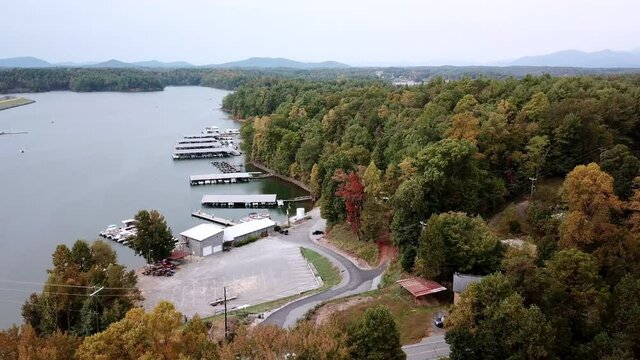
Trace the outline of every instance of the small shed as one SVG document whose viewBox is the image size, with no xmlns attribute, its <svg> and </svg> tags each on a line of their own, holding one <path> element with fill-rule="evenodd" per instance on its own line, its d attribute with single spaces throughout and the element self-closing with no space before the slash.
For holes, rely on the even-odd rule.
<svg viewBox="0 0 640 360">
<path fill-rule="evenodd" d="M 455 273 L 454 272 L 453 279 L 454 305 L 456 304 L 460 298 L 460 294 L 464 292 L 468 287 L 470 285 L 475 283 L 479 283 L 483 278 L 483 276 L 465 274 Z"/>
<path fill-rule="evenodd" d="M 214 253 L 221 252 L 223 247 L 224 235 L 223 237 L 224 230 L 222 227 L 212 224 L 202 224 L 187 230 L 181 233 L 181 243 L 186 245 L 187 249 L 186 250 L 192 254 L 201 257 L 210 255 Z"/>
<path fill-rule="evenodd" d="M 425 296 L 447 290 L 444 286 L 435 281 L 416 277 L 412 277 L 406 279 L 398 280 L 397 283 L 412 294 L 415 298 L 417 300 Z"/>
<path fill-rule="evenodd" d="M 224 242 L 232 242 L 245 239 L 251 237 L 260 237 L 267 236 L 269 232 L 273 231 L 276 224 L 273 220 L 266 218 L 264 219 L 254 220 L 238 224 L 224 229 Z"/>
</svg>

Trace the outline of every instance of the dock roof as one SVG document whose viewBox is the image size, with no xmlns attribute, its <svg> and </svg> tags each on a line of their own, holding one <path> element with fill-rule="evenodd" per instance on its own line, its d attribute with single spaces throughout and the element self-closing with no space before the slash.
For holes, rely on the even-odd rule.
<svg viewBox="0 0 640 360">
<path fill-rule="evenodd" d="M 201 202 L 204 204 L 207 203 L 267 203 L 275 203 L 277 195 L 275 194 L 256 194 L 254 195 L 250 194 L 228 195 L 219 195 L 204 195 Z"/>
<path fill-rule="evenodd" d="M 255 232 L 263 230 L 276 225 L 276 223 L 270 219 L 266 218 L 264 219 L 260 219 L 238 224 L 224 229 L 224 241 L 232 241 L 238 237 Z"/>
<path fill-rule="evenodd" d="M 188 238 L 199 241 L 202 241 L 210 237 L 219 234 L 225 230 L 219 226 L 212 224 L 200 224 L 179 234 Z"/>
<path fill-rule="evenodd" d="M 400 285 L 411 293 L 414 297 L 418 297 L 426 295 L 435 293 L 447 290 L 442 285 L 432 280 L 425 279 L 416 277 L 404 279 L 397 281 Z"/>
<path fill-rule="evenodd" d="M 194 154 L 215 153 L 232 153 L 234 149 L 224 147 L 222 148 L 218 148 L 196 149 L 192 149 L 176 150 L 175 149 L 174 154 Z"/>
<path fill-rule="evenodd" d="M 245 172 L 239 172 L 235 173 L 225 173 L 227 174 L 219 173 L 214 174 L 192 175 L 190 177 L 190 181 L 218 180 L 230 179 L 235 178 L 235 179 L 242 178 L 252 178 L 252 174 Z"/>
<path fill-rule="evenodd" d="M 217 141 L 205 141 L 207 142 L 186 143 L 180 143 L 175 146 L 176 149 L 187 149 L 200 148 L 204 147 L 211 148 L 222 147 L 221 143 Z"/>
</svg>

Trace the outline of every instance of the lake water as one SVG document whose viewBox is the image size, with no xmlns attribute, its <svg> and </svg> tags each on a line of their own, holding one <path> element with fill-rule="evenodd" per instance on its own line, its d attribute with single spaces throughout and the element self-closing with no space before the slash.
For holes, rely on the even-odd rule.
<svg viewBox="0 0 640 360">
<path fill-rule="evenodd" d="M 241 127 L 220 110 L 221 102 L 227 91 L 200 87 L 169 87 L 162 92 L 146 93 L 87 93 L 55 92 L 23 95 L 37 102 L 26 106 L 0 111 L 0 131 L 29 131 L 27 135 L 3 135 L 0 140 L 0 328 L 21 322 L 20 307 L 31 292 L 39 292 L 46 277 L 46 269 L 51 267 L 51 256 L 57 244 L 64 243 L 70 245 L 77 239 L 96 240 L 98 232 L 107 226 L 132 217 L 140 209 L 156 209 L 162 213 L 175 235 L 202 222 L 189 215 L 202 207 L 200 201 L 203 194 L 249 194 L 276 193 L 280 199 L 303 195 L 300 190 L 275 179 L 257 180 L 249 183 L 190 187 L 188 175 L 217 173 L 210 160 L 173 160 L 171 156 L 176 141 L 184 135 L 199 133 L 207 126 L 215 125 L 223 129 Z M 109 241 L 118 252 L 119 262 L 133 268 L 143 265 L 143 260 L 126 247 Z M 222 217 L 236 220 L 250 213 L 251 209 L 203 209 Z M 269 209 L 275 221 L 285 221 L 284 209 Z M 244 164 L 244 156 L 224 159 L 233 164 Z"/>
</svg>

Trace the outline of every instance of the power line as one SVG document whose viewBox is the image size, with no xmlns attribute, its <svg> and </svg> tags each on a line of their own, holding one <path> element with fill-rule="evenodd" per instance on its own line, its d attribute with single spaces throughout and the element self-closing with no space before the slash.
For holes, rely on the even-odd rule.
<svg viewBox="0 0 640 360">
<path fill-rule="evenodd" d="M 7 279 L 0 279 L 0 283 L 6 282 L 4 283 L 22 284 L 27 285 L 48 286 L 65 287 L 72 288 L 91 289 L 95 289 L 97 286 L 87 286 L 77 285 L 61 284 L 47 283 L 37 282 L 23 281 Z M 132 287 L 104 287 L 105 290 L 134 290 L 138 288 Z"/>
<path fill-rule="evenodd" d="M 42 294 L 55 295 L 79 296 L 89 297 L 92 294 L 88 293 L 81 294 L 79 293 L 72 293 L 56 292 L 42 291 Z M 21 292 L 32 293 L 35 291 L 31 290 L 20 289 L 10 288 L 0 288 L 0 291 L 8 291 Z M 108 297 L 111 296 L 115 297 L 124 296 L 134 296 L 137 294 L 97 294 L 96 296 Z"/>
</svg>

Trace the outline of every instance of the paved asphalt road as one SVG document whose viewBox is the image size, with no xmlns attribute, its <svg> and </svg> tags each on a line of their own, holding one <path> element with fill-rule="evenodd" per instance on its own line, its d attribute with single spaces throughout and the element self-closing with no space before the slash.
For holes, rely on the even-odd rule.
<svg viewBox="0 0 640 360">
<path fill-rule="evenodd" d="M 450 352 L 449 345 L 445 342 L 444 335 L 440 335 L 436 336 L 432 336 L 424 339 L 419 343 L 411 345 L 403 346 L 403 349 L 407 355 L 407 360 L 426 360 L 439 359 L 448 356 Z"/>
<path fill-rule="evenodd" d="M 284 327 L 290 327 L 310 309 L 318 304 L 328 300 L 351 295 L 371 290 L 374 279 L 380 276 L 384 272 L 385 266 L 371 270 L 360 270 L 350 261 L 341 255 L 329 249 L 315 243 L 310 239 L 321 237 L 311 235 L 311 232 L 318 229 L 324 230 L 326 225 L 325 221 L 318 216 L 314 216 L 314 220 L 299 225 L 293 228 L 289 231 L 289 235 L 281 235 L 281 238 L 311 249 L 328 258 L 343 273 L 343 279 L 341 283 L 326 291 L 295 301 L 272 313 L 263 321 L 268 324 L 274 324 Z"/>
<path fill-rule="evenodd" d="M 297 320 L 313 307 L 327 300 L 353 295 L 371 290 L 375 279 L 380 277 L 385 270 L 386 266 L 371 270 L 361 270 L 350 261 L 341 255 L 312 241 L 320 237 L 310 234 L 315 230 L 325 230 L 326 222 L 314 213 L 314 220 L 299 225 L 291 229 L 288 236 L 281 236 L 281 238 L 311 249 L 328 258 L 344 274 L 341 283 L 326 291 L 295 301 L 268 315 L 263 323 L 272 324 L 284 327 L 291 327 L 295 325 Z M 444 340 L 444 336 L 434 336 L 424 339 L 419 343 L 402 347 L 409 360 L 424 360 L 439 359 L 449 355 L 449 347 Z"/>
</svg>

